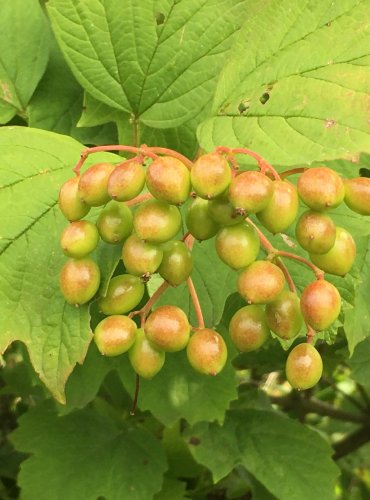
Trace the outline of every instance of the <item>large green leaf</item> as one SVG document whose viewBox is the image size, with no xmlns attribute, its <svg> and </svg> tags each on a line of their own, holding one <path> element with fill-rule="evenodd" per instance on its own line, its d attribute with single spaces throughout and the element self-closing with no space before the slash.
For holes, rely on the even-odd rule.
<svg viewBox="0 0 370 500">
<path fill-rule="evenodd" d="M 167 467 L 165 456 L 159 442 L 143 428 L 139 431 L 124 424 L 118 427 L 109 419 L 92 410 L 79 411 L 59 418 L 55 412 L 44 405 L 29 412 L 20 419 L 19 428 L 12 434 L 12 440 L 18 450 L 31 454 L 30 458 L 22 463 L 18 481 L 22 491 L 22 498 L 26 500 L 59 500 L 68 498 L 70 500 L 95 500 L 102 497 L 112 500 L 121 500 L 126 497 L 135 500 L 147 500 L 160 490 L 164 473 Z"/>
<path fill-rule="evenodd" d="M 186 0 L 180 2 L 176 0 L 148 0 L 144 2 L 112 0 L 52 0 L 48 5 L 53 28 L 63 52 L 75 75 L 84 88 L 96 98 L 113 107 L 131 114 L 148 125 L 158 127 L 173 127 L 185 122 L 198 114 L 215 88 L 215 82 L 235 33 L 240 27 L 246 13 L 247 0 Z"/>
<path fill-rule="evenodd" d="M 9 2 L 2 2 L 0 21 L 0 123 L 6 123 L 17 114 L 25 115 L 27 105 L 46 67 L 49 53 L 49 28 L 44 14 L 37 0 L 13 0 Z"/>
<path fill-rule="evenodd" d="M 370 338 L 367 339 L 358 344 L 351 359 L 349 360 L 349 364 L 352 369 L 352 378 L 358 382 L 370 388 Z M 369 325 L 369 318 L 367 315 L 367 321 Z"/>
<path fill-rule="evenodd" d="M 215 423 L 211 424 L 200 423 L 193 428 L 188 435 L 191 448 L 196 460 L 203 464 L 211 470 L 215 482 L 226 476 L 236 465 L 241 464 L 268 490 L 280 500 L 314 500 L 318 498 L 335 499 L 334 486 L 338 471 L 331 459 L 332 449 L 318 433 L 296 422 L 271 411 L 247 410 L 229 412 L 223 426 Z"/>
<path fill-rule="evenodd" d="M 83 146 L 70 138 L 43 131 L 26 128 L 6 127 L 0 129 L 1 168 L 0 173 L 0 206 L 3 216 L 0 223 L 0 351 L 4 351 L 14 340 L 20 340 L 26 344 L 32 364 L 42 380 L 59 401 L 64 401 L 64 384 L 76 363 L 83 361 L 92 335 L 89 324 L 89 312 L 87 306 L 76 308 L 66 304 L 59 290 L 59 272 L 65 260 L 59 245 L 60 233 L 67 223 L 57 208 L 58 191 L 62 183 L 72 175 L 71 169 L 78 159 Z M 117 263 L 117 256 L 99 249 L 97 253 L 102 270 L 103 284 Z M 99 154 L 90 161 L 114 159 L 113 155 Z"/>
<path fill-rule="evenodd" d="M 366 0 L 348 0 L 337 2 L 330 0 L 314 0 L 295 2 L 287 0 L 254 1 L 247 23 L 241 31 L 231 55 L 220 76 L 214 102 L 213 117 L 206 120 L 199 129 L 198 137 L 202 146 L 208 150 L 222 143 L 232 147 L 246 146 L 257 151 L 273 163 L 287 165 L 337 158 L 355 158 L 361 151 L 370 152 L 369 104 L 370 100 L 369 82 L 370 76 L 370 3 Z"/>
</svg>

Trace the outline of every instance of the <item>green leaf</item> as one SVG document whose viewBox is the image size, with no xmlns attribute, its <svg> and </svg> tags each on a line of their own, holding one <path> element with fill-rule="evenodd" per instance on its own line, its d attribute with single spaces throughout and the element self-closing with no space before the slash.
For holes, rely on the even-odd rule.
<svg viewBox="0 0 370 500">
<path fill-rule="evenodd" d="M 95 0 L 53 0 L 47 4 L 53 28 L 63 52 L 74 74 L 83 87 L 97 99 L 117 109 L 131 114 L 151 127 L 174 127 L 197 115 L 207 102 L 215 87 L 216 79 L 231 45 L 235 33 L 243 22 L 248 3 L 244 0 L 180 1 L 174 0 L 157 2 L 153 0 L 142 2 L 130 0 L 123 3 L 118 0 L 107 1 Z"/>
<path fill-rule="evenodd" d="M 351 377 L 359 383 L 365 386 L 370 388 L 370 336 L 363 341 L 357 344 L 352 357 L 348 362 L 352 370 Z"/>
<path fill-rule="evenodd" d="M 292 165 L 338 158 L 356 158 L 360 152 L 370 152 L 368 104 L 370 95 L 368 82 L 370 78 L 370 27 L 368 21 L 370 14 L 370 3 L 366 0 L 292 2 L 288 0 L 273 0 L 266 2 L 261 0 L 252 3 L 248 20 L 239 35 L 218 82 L 213 109 L 213 117 L 206 120 L 199 128 L 198 137 L 202 147 L 209 150 L 220 144 L 236 147 L 246 146 L 258 152 L 271 162 L 281 165 Z"/>
<path fill-rule="evenodd" d="M 59 290 L 59 272 L 66 259 L 62 254 L 59 243 L 60 233 L 67 223 L 57 208 L 59 188 L 64 181 L 72 176 L 72 168 L 78 159 L 83 146 L 70 138 L 48 132 L 21 127 L 2 127 L 0 132 L 1 167 L 0 174 L 0 209 L 4 215 L 0 222 L 0 313 L 1 319 L 0 352 L 4 351 L 13 341 L 20 340 L 26 345 L 34 368 L 48 388 L 60 402 L 64 402 L 64 383 L 77 362 L 82 363 L 92 336 L 89 324 L 90 317 L 88 306 L 74 307 L 66 304 Z M 112 271 L 107 262 L 98 261 L 102 268 L 102 283 Z M 111 160 L 118 157 L 108 154 L 99 154 L 88 161 Z M 116 260 L 112 257 L 110 266 L 115 266 Z"/>
<path fill-rule="evenodd" d="M 335 498 L 334 486 L 338 470 L 331 458 L 332 450 L 323 438 L 316 432 L 305 426 L 271 411 L 247 410 L 229 412 L 223 426 L 215 423 L 211 424 L 199 423 L 188 434 L 188 440 L 196 460 L 208 467 L 211 471 L 215 482 L 226 476 L 236 465 L 241 464 L 268 490 L 280 500 L 314 500 L 321 497 L 330 500 Z"/>
<path fill-rule="evenodd" d="M 25 115 L 27 105 L 46 67 L 49 53 L 49 27 L 38 0 L 13 0 L 15 1 L 2 3 L 0 22 L 0 50 L 1 54 L 0 67 L 0 123 L 6 123 L 17 114 Z"/>
<path fill-rule="evenodd" d="M 134 500 L 147 500 L 160 490 L 163 479 L 163 474 L 167 468 L 165 456 L 159 443 L 153 436 L 143 429 L 137 430 L 123 423 L 119 428 L 110 419 L 103 417 L 93 410 L 83 410 L 59 418 L 55 411 L 41 406 L 30 411 L 19 420 L 19 428 L 12 434 L 12 440 L 18 450 L 31 454 L 31 457 L 22 463 L 19 478 L 19 484 L 22 490 L 22 497 L 26 500 L 58 500 L 62 498 L 93 500 L 102 497 L 112 500 L 120 500 L 128 497 Z"/>
<path fill-rule="evenodd" d="M 185 500 L 189 498 L 186 494 L 186 483 L 184 482 L 169 478 L 165 478 L 163 485 L 162 490 L 154 496 L 154 500 Z"/>
</svg>

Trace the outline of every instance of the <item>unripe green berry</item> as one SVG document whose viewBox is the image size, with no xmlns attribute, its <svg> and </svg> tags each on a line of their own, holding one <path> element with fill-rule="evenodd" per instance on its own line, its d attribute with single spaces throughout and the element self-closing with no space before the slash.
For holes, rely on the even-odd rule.
<svg viewBox="0 0 370 500">
<path fill-rule="evenodd" d="M 135 372 L 140 376 L 147 379 L 151 378 L 157 374 L 163 367 L 165 360 L 165 353 L 154 346 L 147 338 L 143 329 L 138 329 L 137 332 L 135 341 L 128 353 L 130 362 Z"/>
<path fill-rule="evenodd" d="M 127 238 L 123 246 L 122 253 L 122 258 L 125 268 L 129 273 L 137 276 L 150 275 L 156 272 L 163 258 L 163 249 L 158 245 L 142 241 L 136 234 L 132 234 L 129 238 Z"/>
<path fill-rule="evenodd" d="M 260 172 L 254 171 L 247 171 L 239 174 L 232 179 L 229 190 L 229 199 L 231 203 L 235 208 L 244 210 L 247 213 L 256 213 L 266 208 L 273 194 L 273 182 L 265 175 Z"/>
<path fill-rule="evenodd" d="M 110 197 L 108 193 L 108 180 L 115 167 L 109 163 L 100 163 L 92 166 L 85 171 L 80 177 L 78 187 L 78 195 L 83 202 L 90 206 L 99 206 L 103 205 L 109 201 Z"/>
<path fill-rule="evenodd" d="M 123 274 L 112 278 L 109 283 L 107 291 L 105 296 L 100 298 L 98 304 L 100 311 L 107 315 L 114 315 L 127 313 L 135 308 L 140 302 L 144 294 L 145 288 L 139 277 L 127 274 Z"/>
<path fill-rule="evenodd" d="M 343 182 L 340 176 L 334 171 L 326 167 L 318 167 L 316 168 L 311 168 L 304 172 L 300 177 L 297 185 L 299 196 L 306 205 L 312 209 L 317 211 L 321 211 L 336 207 L 343 201 L 345 192 Z"/>
<path fill-rule="evenodd" d="M 86 256 L 96 248 L 99 240 L 99 235 L 96 226 L 92 222 L 86 221 L 74 221 L 63 230 L 60 241 L 61 246 L 65 255 L 75 258 L 81 258 Z"/>
<path fill-rule="evenodd" d="M 313 253 L 320 254 L 328 252 L 334 245 L 336 237 L 336 227 L 332 219 L 327 215 L 325 213 L 308 210 L 302 214 L 297 223 L 295 230 L 297 240 L 301 247 L 307 251 Z"/>
<path fill-rule="evenodd" d="M 215 244 L 218 255 L 223 262 L 234 269 L 240 269 L 247 266 L 256 260 L 260 247 L 260 241 L 255 229 L 244 221 L 243 223 L 231 226 L 227 226 L 221 229 L 217 234 Z"/>
<path fill-rule="evenodd" d="M 128 206 L 123 202 L 111 201 L 107 205 L 101 212 L 97 221 L 97 227 L 101 237 L 105 242 L 115 244 L 123 241 L 132 233 L 133 227 L 133 218 L 132 213 Z"/>
<path fill-rule="evenodd" d="M 191 337 L 187 346 L 187 355 L 190 365 L 197 371 L 203 374 L 212 375 L 216 375 L 224 368 L 227 358 L 227 347 L 221 335 L 211 329 L 204 328 L 196 331 Z"/>
<path fill-rule="evenodd" d="M 108 356 L 116 356 L 127 352 L 134 343 L 137 329 L 135 322 L 126 316 L 120 315 L 113 315 L 102 320 L 95 329 L 94 336 L 94 340 L 101 354 Z"/>
<path fill-rule="evenodd" d="M 305 320 L 314 330 L 319 331 L 327 329 L 338 317 L 341 309 L 341 298 L 339 293 L 335 286 L 324 279 L 314 281 L 303 290 L 300 303 L 301 307 L 301 311 Z"/>
<path fill-rule="evenodd" d="M 164 305 L 154 310 L 146 320 L 144 330 L 149 341 L 158 348 L 166 352 L 174 352 L 179 351 L 186 347 L 189 340 L 190 332 L 191 328 L 186 315 L 183 310 L 175 306 L 169 305 Z"/>
<path fill-rule="evenodd" d="M 110 197 L 115 200 L 122 202 L 131 200 L 140 194 L 144 187 L 145 183 L 145 171 L 142 164 L 133 161 L 128 163 L 124 162 L 116 166 L 112 173 L 109 175 L 107 190 Z"/>
<path fill-rule="evenodd" d="M 206 240 L 212 237 L 217 233 L 219 226 L 210 216 L 208 212 L 208 205 L 210 202 L 204 199 L 198 197 L 191 201 L 186 213 L 186 224 L 189 231 L 194 237 L 196 239 L 200 241 Z"/>
<path fill-rule="evenodd" d="M 283 290 L 283 292 L 272 302 L 266 305 L 265 313 L 268 326 L 276 335 L 285 340 L 293 339 L 299 332 L 303 324 L 303 319 L 300 307 L 300 301 L 297 295 L 291 291 Z"/>
<path fill-rule="evenodd" d="M 60 275 L 60 285 L 61 291 L 65 299 L 69 304 L 76 305 L 84 304 L 94 297 L 100 285 L 100 270 L 96 263 L 90 258 L 84 258 L 82 259 L 69 259 L 62 268 Z"/>
<path fill-rule="evenodd" d="M 264 209 L 257 213 L 257 216 L 259 220 L 267 230 L 274 234 L 284 232 L 295 220 L 298 212 L 299 202 L 297 190 L 294 185 L 286 181 L 281 181 L 275 180 L 273 183 L 273 191 L 272 195 Z"/>
<path fill-rule="evenodd" d="M 275 300 L 283 290 L 285 283 L 285 278 L 280 268 L 274 264 L 268 261 L 255 261 L 239 274 L 237 284 L 238 292 L 248 303 L 259 304 L 266 304 Z"/>
<path fill-rule="evenodd" d="M 163 252 L 163 256 L 162 261 L 158 269 L 159 274 L 172 286 L 176 286 L 184 282 L 191 274 L 193 267 L 193 261 L 191 252 L 187 246 L 181 241 L 170 241 L 162 246 Z"/>
<path fill-rule="evenodd" d="M 174 237 L 181 228 L 181 216 L 177 207 L 158 200 L 149 200 L 143 203 L 135 210 L 133 223 L 135 231 L 140 239 L 153 243 L 162 243 L 167 241 Z"/>
<path fill-rule="evenodd" d="M 211 199 L 219 195 L 225 191 L 230 184 L 231 176 L 231 170 L 227 161 L 223 156 L 216 153 L 209 153 L 201 156 L 197 159 L 192 168 L 190 173 L 192 186 L 197 195 L 205 199 Z"/>
<path fill-rule="evenodd" d="M 301 390 L 309 389 L 317 384 L 322 376 L 323 366 L 321 357 L 315 347 L 307 343 L 303 343 L 294 347 L 287 358 L 286 367 L 286 375 L 288 380 L 292 387 Z"/>
<path fill-rule="evenodd" d="M 256 350 L 264 344 L 268 338 L 270 333 L 262 307 L 257 305 L 248 305 L 238 310 L 233 316 L 230 322 L 229 331 L 232 340 L 240 352 L 248 352 Z"/>
<path fill-rule="evenodd" d="M 215 222 L 221 226 L 228 226 L 237 224 L 243 222 L 244 216 L 238 213 L 236 209 L 232 205 L 226 196 L 220 196 L 210 201 L 208 205 L 208 212 L 210 216 Z"/>
<path fill-rule="evenodd" d="M 370 178 L 362 177 L 358 177 L 344 181 L 345 189 L 345 196 L 344 200 L 347 206 L 352 210 L 362 215 L 370 215 Z"/>
<path fill-rule="evenodd" d="M 176 158 L 168 156 L 164 156 L 153 159 L 146 172 L 146 182 L 148 189 L 156 199 L 172 204 L 178 205 L 184 202 L 188 198 L 190 191 L 190 174 L 188 169 L 181 161 Z"/>
<path fill-rule="evenodd" d="M 81 219 L 90 211 L 90 207 L 83 202 L 81 200 L 78 194 L 78 189 L 79 177 L 74 177 L 74 178 L 67 180 L 62 186 L 59 193 L 59 207 L 64 216 L 70 221 L 76 221 Z"/>
<path fill-rule="evenodd" d="M 328 273 L 336 275 L 343 276 L 349 272 L 355 260 L 356 254 L 356 245 L 350 233 L 343 228 L 337 227 L 336 232 L 336 236 L 334 244 L 328 252 L 321 254 L 310 253 L 310 259 L 319 268 Z"/>
</svg>

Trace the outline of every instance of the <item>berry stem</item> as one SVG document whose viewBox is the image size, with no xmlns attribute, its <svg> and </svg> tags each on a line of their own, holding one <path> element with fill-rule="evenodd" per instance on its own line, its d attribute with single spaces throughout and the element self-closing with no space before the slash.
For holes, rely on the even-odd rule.
<svg viewBox="0 0 370 500">
<path fill-rule="evenodd" d="M 307 328 L 306 339 L 307 343 L 312 344 L 313 342 L 313 340 L 316 334 L 315 330 L 305 321 L 306 326 Z"/>
<path fill-rule="evenodd" d="M 149 312 L 154 304 L 160 297 L 169 286 L 168 282 L 163 282 L 161 286 L 157 289 L 147 302 L 141 309 L 137 311 L 133 311 L 129 314 L 129 318 L 133 318 L 134 316 L 138 315 L 140 316 L 141 324 L 141 328 L 143 328 L 144 327 L 146 318 Z"/>
<path fill-rule="evenodd" d="M 286 266 L 280 257 L 276 259 L 276 264 L 282 271 L 288 284 L 290 291 L 296 294 L 297 294 L 297 292 L 295 284 L 292 277 L 289 272 Z"/>
<path fill-rule="evenodd" d="M 309 169 L 306 167 L 300 167 L 292 169 L 282 172 L 280 175 L 281 179 L 284 179 L 289 176 L 297 174 L 304 173 L 304 172 Z"/>
<path fill-rule="evenodd" d="M 266 174 L 271 173 L 275 180 L 280 180 L 280 177 L 277 171 L 273 168 L 271 164 L 270 164 L 258 154 L 251 150 L 244 148 L 230 148 L 222 146 L 217 148 L 216 147 L 216 152 L 221 153 L 225 153 L 229 155 L 244 154 L 253 157 L 257 162 L 260 169 L 262 173 L 266 175 Z"/>
<path fill-rule="evenodd" d="M 190 169 L 192 168 L 193 164 L 193 162 L 183 155 L 171 149 L 160 147 L 149 147 L 148 149 L 152 152 L 158 154 L 162 154 L 174 157 L 181 161 Z"/>
<path fill-rule="evenodd" d="M 286 257 L 295 260 L 304 264 L 310 268 L 314 273 L 317 279 L 320 280 L 324 278 L 324 272 L 316 266 L 306 259 L 302 257 L 289 252 L 276 250 L 274 252 L 276 256 Z"/>
<path fill-rule="evenodd" d="M 189 277 L 187 280 L 187 284 L 192 301 L 196 315 L 198 323 L 198 327 L 201 328 L 205 328 L 204 320 L 198 296 L 193 283 L 192 279 Z"/>
<path fill-rule="evenodd" d="M 124 203 L 128 206 L 133 206 L 145 201 L 146 201 L 154 197 L 149 193 L 146 193 L 139 195 L 131 200 L 130 200 Z"/>
<path fill-rule="evenodd" d="M 260 240 L 261 244 L 268 254 L 271 253 L 276 253 L 276 250 L 259 228 L 256 225 L 248 216 L 245 220 L 252 226 L 253 226 L 257 233 Z"/>
<path fill-rule="evenodd" d="M 135 385 L 135 389 L 134 396 L 130 412 L 131 417 L 132 416 L 136 415 L 135 414 L 136 409 L 138 400 L 140 385 L 140 379 L 139 375 L 136 374 Z"/>
</svg>

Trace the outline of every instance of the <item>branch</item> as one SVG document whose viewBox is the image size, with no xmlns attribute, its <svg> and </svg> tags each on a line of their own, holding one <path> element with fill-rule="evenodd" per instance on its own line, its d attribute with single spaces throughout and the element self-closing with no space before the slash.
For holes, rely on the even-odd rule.
<svg viewBox="0 0 370 500">
<path fill-rule="evenodd" d="M 130 312 L 128 316 L 131 318 L 138 315 L 140 316 L 141 324 L 141 328 L 143 328 L 144 327 L 146 318 L 153 305 L 170 285 L 166 282 L 163 282 L 162 284 L 156 291 L 142 308 L 142 309 L 135 311 Z"/>
<path fill-rule="evenodd" d="M 274 251 L 275 255 L 292 259 L 297 261 L 305 265 L 311 269 L 314 273 L 317 279 L 319 280 L 324 279 L 324 272 L 305 258 L 294 254 L 290 252 L 282 251 Z"/>
<path fill-rule="evenodd" d="M 370 441 L 370 425 L 367 425 L 360 428 L 351 433 L 347 434 L 344 438 L 336 442 L 332 445 L 335 452 L 333 456 L 333 460 L 338 460 L 343 457 L 355 451 L 365 444 Z"/>
<path fill-rule="evenodd" d="M 192 301 L 197 318 L 199 328 L 205 328 L 204 320 L 200 304 L 199 299 L 194 286 L 192 279 L 189 277 L 187 280 L 187 284 Z"/>
<path fill-rule="evenodd" d="M 296 168 L 282 172 L 280 175 L 281 178 L 284 179 L 289 176 L 297 174 L 303 173 L 309 169 L 305 167 L 298 167 L 300 168 Z"/>
<path fill-rule="evenodd" d="M 275 180 L 280 180 L 280 177 L 277 171 L 263 158 L 258 154 L 251 150 L 244 148 L 230 148 L 222 146 L 216 148 L 216 153 L 226 153 L 229 157 L 229 159 L 232 155 L 239 154 L 244 154 L 252 157 L 256 160 L 261 171 L 261 173 L 265 174 L 271 173 Z"/>
</svg>

